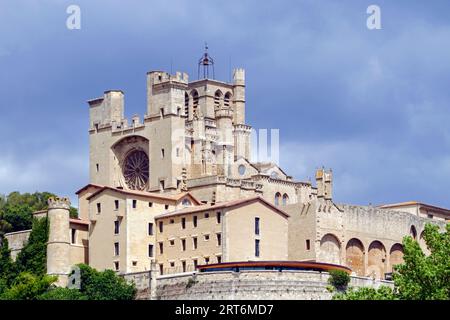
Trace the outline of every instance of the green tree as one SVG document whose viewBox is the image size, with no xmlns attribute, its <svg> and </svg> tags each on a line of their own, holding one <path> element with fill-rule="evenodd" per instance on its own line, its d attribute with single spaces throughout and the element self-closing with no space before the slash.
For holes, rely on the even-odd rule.
<svg viewBox="0 0 450 320">
<path fill-rule="evenodd" d="M 345 300 L 391 300 L 395 299 L 408 300 L 450 300 L 450 224 L 447 224 L 445 232 L 439 233 L 439 227 L 431 224 L 426 224 L 424 232 L 424 240 L 431 254 L 427 255 L 423 252 L 418 243 L 409 236 L 405 237 L 403 241 L 404 255 L 402 264 L 396 266 L 393 273 L 394 289 L 383 287 L 378 289 L 368 288 L 350 289 L 346 293 L 336 294 L 332 299 Z"/>
<path fill-rule="evenodd" d="M 436 225 L 427 224 L 425 227 L 424 236 L 425 241 L 430 252 L 430 255 L 425 255 L 417 242 L 410 237 L 406 237 L 403 242 L 404 250 L 404 263 L 397 266 L 393 279 L 399 295 L 401 299 L 412 300 L 450 300 L 450 224 L 446 224 L 446 232 L 440 233 Z"/>
<path fill-rule="evenodd" d="M 33 227 L 27 243 L 17 256 L 16 263 L 16 267 L 19 272 L 26 271 L 35 275 L 44 275 L 46 272 L 47 246 L 48 236 L 48 222 L 47 218 L 33 219 Z"/>
<path fill-rule="evenodd" d="M 16 273 L 12 259 L 10 254 L 11 252 L 9 248 L 7 239 L 4 239 L 0 247 L 0 280 L 2 284 L 0 287 L 3 286 L 3 289 L 11 285 L 16 275 Z"/>
<path fill-rule="evenodd" d="M 32 226 L 32 211 L 31 207 L 26 204 L 7 204 L 3 209 L 3 213 L 2 215 L 3 219 L 12 226 L 12 231 L 18 231 L 30 229 Z"/>
<path fill-rule="evenodd" d="M 378 289 L 367 287 L 362 287 L 356 290 L 353 288 L 348 289 L 345 293 L 338 293 L 333 296 L 333 300 L 396 300 L 399 298 L 395 294 L 392 288 L 386 286 L 382 286 Z"/>
<path fill-rule="evenodd" d="M 78 266 L 81 272 L 81 286 L 80 291 L 91 300 L 131 300 L 135 298 L 136 290 L 134 284 L 128 284 L 125 279 L 116 275 L 114 271 L 110 270 L 107 270 L 100 272 L 84 264 L 79 264 Z"/>
<path fill-rule="evenodd" d="M 340 270 L 330 270 L 329 272 L 330 276 L 328 280 L 328 281 L 332 286 L 338 290 L 344 290 L 347 288 L 348 284 L 350 281 L 350 277 L 348 273 L 344 271 Z"/>
<path fill-rule="evenodd" d="M 89 298 L 77 289 L 73 289 L 58 287 L 55 288 L 51 288 L 47 291 L 37 297 L 38 300 L 86 300 Z"/>
<path fill-rule="evenodd" d="M 16 278 L 12 286 L 4 291 L 0 296 L 0 300 L 34 300 L 41 295 L 48 291 L 51 285 L 56 281 L 56 277 L 44 275 L 45 276 L 36 276 L 32 274 L 27 272 L 23 272 Z"/>
</svg>

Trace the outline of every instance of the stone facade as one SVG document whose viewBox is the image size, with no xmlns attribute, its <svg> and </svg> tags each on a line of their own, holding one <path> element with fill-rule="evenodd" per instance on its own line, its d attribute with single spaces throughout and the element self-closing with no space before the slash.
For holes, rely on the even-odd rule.
<svg viewBox="0 0 450 320">
<path fill-rule="evenodd" d="M 374 284 L 368 278 L 383 279 L 403 258 L 402 238 L 410 234 L 427 250 L 423 240 L 423 231 L 426 223 L 434 223 L 443 228 L 450 218 L 450 210 L 416 202 L 387 205 L 377 207 L 336 204 L 333 200 L 333 174 L 331 170 L 316 170 L 314 187 L 311 182 L 296 181 L 275 163 L 260 163 L 251 160 L 251 127 L 245 121 L 245 70 L 236 68 L 231 83 L 210 79 L 189 80 L 188 74 L 177 72 L 173 75 L 162 71 L 147 72 L 147 103 L 144 117 L 135 116 L 129 121 L 124 118 L 124 93 L 119 90 L 108 90 L 100 97 L 89 101 L 89 184 L 78 191 L 79 219 L 69 219 L 68 204 L 64 199 L 53 199 L 47 211 L 37 212 L 36 216 L 48 216 L 50 220 L 50 237 L 48 245 L 48 273 L 61 275 L 62 286 L 72 264 L 84 262 L 100 270 L 111 269 L 137 282 L 144 293 L 159 298 L 208 298 L 209 289 L 216 298 L 329 298 L 330 294 L 324 291 L 327 275 L 303 272 L 256 272 L 203 274 L 191 275 L 196 263 L 259 260 L 306 260 L 344 265 L 352 268 L 354 285 Z M 29 231 L 7 234 L 14 257 L 27 240 Z M 204 215 L 197 230 L 181 227 L 182 223 L 192 225 L 194 215 Z M 203 244 L 198 250 L 181 250 L 183 239 L 188 248 L 195 237 Z M 261 235 L 255 234 L 255 218 L 260 218 Z M 260 240 L 260 257 L 256 256 L 256 240 Z M 193 290 L 182 286 L 190 277 Z M 151 278 L 145 275 L 151 271 L 163 274 Z M 165 231 L 158 232 L 159 222 L 164 224 Z M 149 281 L 152 292 L 144 292 Z M 185 275 L 165 276 L 178 271 Z M 219 211 L 221 223 L 214 222 Z M 210 214 L 209 221 L 203 219 L 206 213 Z M 161 242 L 164 250 L 158 250 Z"/>
<path fill-rule="evenodd" d="M 333 293 L 327 289 L 329 276 L 327 272 L 307 271 L 246 271 L 234 272 L 228 271 L 200 273 L 189 273 L 181 275 L 158 276 L 154 299 L 167 300 L 240 300 L 246 299 L 257 300 L 282 300 L 286 299 L 297 300 L 331 300 Z M 352 276 L 349 286 L 354 287 L 368 286 L 377 288 L 382 285 L 392 286 L 392 282 Z"/>
</svg>

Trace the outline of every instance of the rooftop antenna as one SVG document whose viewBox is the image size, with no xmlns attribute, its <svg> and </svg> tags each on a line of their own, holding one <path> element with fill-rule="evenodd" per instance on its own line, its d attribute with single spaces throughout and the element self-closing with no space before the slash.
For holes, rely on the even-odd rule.
<svg viewBox="0 0 450 320">
<path fill-rule="evenodd" d="M 231 83 L 232 74 L 231 67 L 231 55 L 229 55 L 229 83 Z"/>
<path fill-rule="evenodd" d="M 200 79 L 200 71 L 202 68 L 203 72 L 203 79 L 207 79 L 209 78 L 210 68 L 211 66 L 212 72 L 212 79 L 216 78 L 215 77 L 214 70 L 214 60 L 209 56 L 208 51 L 208 46 L 206 42 L 205 43 L 205 51 L 203 55 L 200 59 L 198 63 L 198 79 Z"/>
</svg>

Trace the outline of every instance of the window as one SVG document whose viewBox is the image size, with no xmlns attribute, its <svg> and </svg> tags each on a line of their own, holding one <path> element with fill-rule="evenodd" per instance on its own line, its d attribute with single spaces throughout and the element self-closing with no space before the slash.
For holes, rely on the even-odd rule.
<svg viewBox="0 0 450 320">
<path fill-rule="evenodd" d="M 97 208 L 97 213 L 100 214 L 101 212 L 101 203 L 98 203 L 96 204 Z"/>
<path fill-rule="evenodd" d="M 76 229 L 71 229 L 71 243 L 74 244 L 76 243 Z"/>
<path fill-rule="evenodd" d="M 278 191 L 275 195 L 274 202 L 277 207 L 280 203 L 281 195 Z"/>
<path fill-rule="evenodd" d="M 194 250 L 197 249 L 197 237 L 194 237 L 192 238 L 193 242 L 193 248 Z"/>
<path fill-rule="evenodd" d="M 148 206 L 151 207 L 153 206 L 153 203 L 152 202 L 148 202 Z"/>
<path fill-rule="evenodd" d="M 188 114 L 189 108 L 189 96 L 187 92 L 185 92 L 185 98 L 184 111 L 184 115 L 187 117 L 189 113 Z"/>
<path fill-rule="evenodd" d="M 227 92 L 224 97 L 224 104 L 225 106 L 229 106 L 231 95 L 231 93 L 229 92 Z"/>
<path fill-rule="evenodd" d="M 222 260 L 221 256 L 217 256 L 217 263 L 221 263 L 222 261 Z"/>
<path fill-rule="evenodd" d="M 160 108 L 160 117 L 162 118 L 164 115 L 164 108 Z"/>
<path fill-rule="evenodd" d="M 197 227 L 197 216 L 193 216 L 193 226 L 196 227 Z"/>
<path fill-rule="evenodd" d="M 171 239 L 173 240 L 169 240 L 169 242 L 170 246 L 174 246 L 175 244 L 175 240 Z"/>
<path fill-rule="evenodd" d="M 164 159 L 165 155 L 165 153 L 164 149 L 165 148 L 161 149 L 161 159 Z"/>
<path fill-rule="evenodd" d="M 119 269 L 119 263 L 120 262 L 116 261 L 114 263 L 114 268 L 117 272 Z"/>
<path fill-rule="evenodd" d="M 431 214 L 427 214 L 427 216 L 429 219 L 433 219 L 433 215 Z"/>
<path fill-rule="evenodd" d="M 161 220 L 159 223 L 159 232 L 162 233 L 163 231 L 163 223 Z"/>
<path fill-rule="evenodd" d="M 163 191 L 165 186 L 164 185 L 164 180 L 161 180 L 160 183 L 160 191 Z"/>
<path fill-rule="evenodd" d="M 176 148 L 176 157 L 179 157 L 179 148 Z"/>
<path fill-rule="evenodd" d="M 306 241 L 306 250 L 310 250 L 310 241 L 308 238 Z"/>
<path fill-rule="evenodd" d="M 186 261 L 182 261 L 182 271 L 185 272 L 186 272 Z"/>
<path fill-rule="evenodd" d="M 115 200 L 114 202 L 115 206 L 115 210 L 118 210 L 119 208 L 119 200 Z"/>
<path fill-rule="evenodd" d="M 198 265 L 198 260 L 197 259 L 193 259 L 194 270 L 195 269 L 196 269 Z"/>
<path fill-rule="evenodd" d="M 181 219 L 182 229 L 185 229 L 186 225 L 186 218 L 183 218 Z"/>
<path fill-rule="evenodd" d="M 132 265 L 135 266 L 137 266 L 137 261 L 132 261 Z"/>
<path fill-rule="evenodd" d="M 204 218 L 209 218 L 209 213 L 205 213 Z"/>
<path fill-rule="evenodd" d="M 165 206 L 165 210 L 168 210 L 169 209 L 169 205 L 166 204 Z"/>
<path fill-rule="evenodd" d="M 217 245 L 220 246 L 221 246 L 221 235 L 219 232 L 217 235 L 216 233 L 217 239 Z"/>
<path fill-rule="evenodd" d="M 222 223 L 221 222 L 221 212 L 217 212 L 216 215 L 216 219 L 218 224 Z"/>
<path fill-rule="evenodd" d="M 174 224 L 174 219 L 170 219 L 170 224 Z"/>
<path fill-rule="evenodd" d="M 170 267 L 174 268 L 173 267 L 175 266 L 175 262 L 171 261 L 173 262 L 170 262 Z"/>
<path fill-rule="evenodd" d="M 186 198 L 182 200 L 182 205 L 185 206 L 190 206 L 192 205 L 189 199 Z"/>
<path fill-rule="evenodd" d="M 114 255 L 117 256 L 118 256 L 120 252 L 119 251 L 119 244 L 120 243 L 116 242 L 114 244 Z"/>
<path fill-rule="evenodd" d="M 153 235 L 153 223 L 148 223 L 148 235 Z"/>
<path fill-rule="evenodd" d="M 206 234 L 205 236 L 204 234 L 204 239 L 205 241 L 209 241 L 210 236 L 208 235 L 210 234 Z"/>
<path fill-rule="evenodd" d="M 255 241 L 255 257 L 259 257 L 260 255 L 260 241 L 261 240 L 257 239 Z"/>
<path fill-rule="evenodd" d="M 160 271 L 160 275 L 163 275 L 164 274 L 163 269 L 164 271 L 164 266 L 165 265 L 161 264 L 159 266 Z"/>
<path fill-rule="evenodd" d="M 148 246 L 148 255 L 149 257 L 153 257 L 154 255 L 153 250 L 153 246 L 154 245 L 150 244 Z"/>
<path fill-rule="evenodd" d="M 287 205 L 289 202 L 289 198 L 287 194 L 283 194 L 282 200 L 282 204 L 285 205 Z"/>
<path fill-rule="evenodd" d="M 245 165 L 241 165 L 243 164 L 239 165 L 238 170 L 239 175 L 243 176 L 245 174 L 246 170 L 246 169 Z"/>
<path fill-rule="evenodd" d="M 132 200 L 132 207 L 134 210 L 137 206 L 137 200 Z"/>
<path fill-rule="evenodd" d="M 205 260 L 205 264 L 209 264 L 210 259 L 208 258 L 210 257 L 205 257 L 204 260 Z"/>
<path fill-rule="evenodd" d="M 119 230 L 120 226 L 119 221 L 117 220 L 115 221 L 114 222 L 114 234 L 119 234 L 120 228 Z"/>
<path fill-rule="evenodd" d="M 159 248 L 160 254 L 163 254 L 164 251 L 163 244 L 161 241 L 159 244 Z"/>
<path fill-rule="evenodd" d="M 99 172 L 99 165 L 97 162 L 96 167 L 96 172 Z"/>
<path fill-rule="evenodd" d="M 182 250 L 182 251 L 186 251 L 186 241 L 187 240 L 183 239 L 181 240 Z"/>
<path fill-rule="evenodd" d="M 255 235 L 259 235 L 260 233 L 260 219 L 261 218 L 257 217 L 255 219 Z"/>
</svg>

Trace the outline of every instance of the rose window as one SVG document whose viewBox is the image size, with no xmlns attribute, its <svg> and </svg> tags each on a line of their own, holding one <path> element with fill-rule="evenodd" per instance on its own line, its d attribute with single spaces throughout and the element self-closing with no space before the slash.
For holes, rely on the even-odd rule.
<svg viewBox="0 0 450 320">
<path fill-rule="evenodd" d="M 139 150 L 135 150 L 128 154 L 125 160 L 123 168 L 123 173 L 126 183 L 130 189 L 139 190 L 144 190 L 147 185 L 149 177 L 149 160 L 147 154 L 143 151 Z"/>
</svg>

